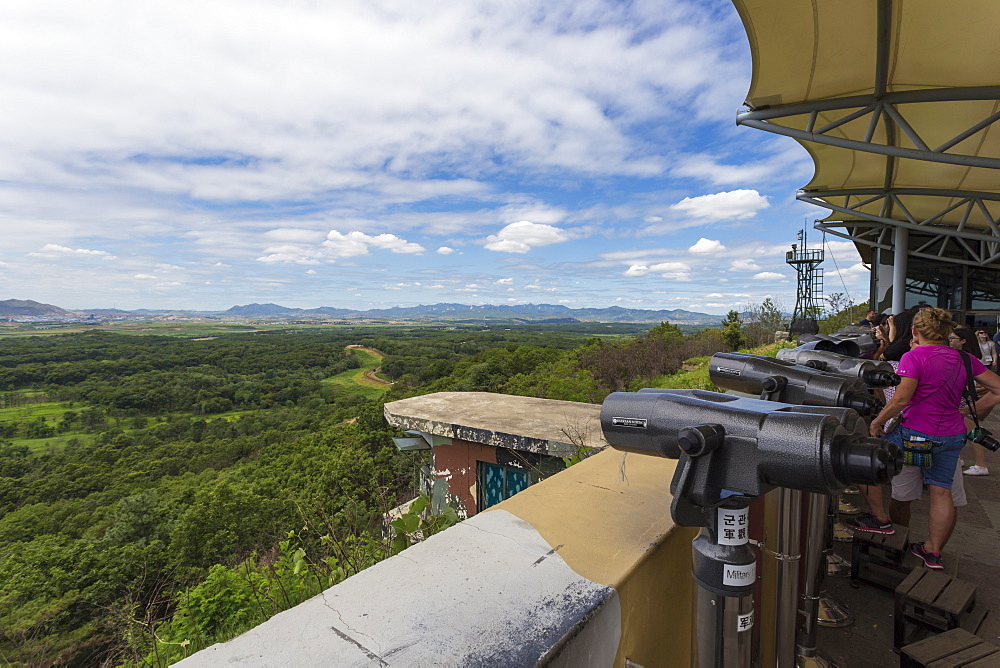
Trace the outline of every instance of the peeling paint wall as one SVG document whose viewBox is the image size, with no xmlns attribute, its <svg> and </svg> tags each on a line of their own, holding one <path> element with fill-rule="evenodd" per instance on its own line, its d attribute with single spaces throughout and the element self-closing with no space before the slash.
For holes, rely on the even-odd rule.
<svg viewBox="0 0 1000 668">
<path fill-rule="evenodd" d="M 454 438 L 450 444 L 433 447 L 434 458 L 432 475 L 439 479 L 446 479 L 448 483 L 448 493 L 458 499 L 461 506 L 460 510 L 464 510 L 467 516 L 475 515 L 478 511 L 477 488 L 477 461 L 497 464 L 495 447 Z"/>
</svg>

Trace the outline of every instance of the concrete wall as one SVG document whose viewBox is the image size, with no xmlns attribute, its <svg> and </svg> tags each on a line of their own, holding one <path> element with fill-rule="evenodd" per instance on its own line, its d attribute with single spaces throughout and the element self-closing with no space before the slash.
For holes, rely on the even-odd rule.
<svg viewBox="0 0 1000 668">
<path fill-rule="evenodd" d="M 227 664 L 262 666 L 399 666 L 432 665 L 684 666 L 689 664 L 691 621 L 690 542 L 695 532 L 674 527 L 669 514 L 669 484 L 675 466 L 673 461 L 630 455 L 622 471 L 622 455 L 608 449 L 431 538 L 359 574 L 229 642 L 210 647 L 179 663 L 186 668 Z"/>
</svg>

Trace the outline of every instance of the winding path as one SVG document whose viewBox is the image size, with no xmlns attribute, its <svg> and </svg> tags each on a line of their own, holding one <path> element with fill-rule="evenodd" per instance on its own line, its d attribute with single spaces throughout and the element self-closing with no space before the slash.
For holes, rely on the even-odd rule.
<svg viewBox="0 0 1000 668">
<path fill-rule="evenodd" d="M 378 377 L 376 375 L 381 369 L 381 364 L 371 369 L 365 370 L 361 376 L 367 382 L 363 383 L 357 382 L 371 386 L 387 388 L 393 385 L 393 381 L 388 381 Z M 360 350 L 364 351 L 376 358 L 382 359 L 385 355 L 376 349 L 356 344 L 346 346 L 347 349 Z"/>
</svg>

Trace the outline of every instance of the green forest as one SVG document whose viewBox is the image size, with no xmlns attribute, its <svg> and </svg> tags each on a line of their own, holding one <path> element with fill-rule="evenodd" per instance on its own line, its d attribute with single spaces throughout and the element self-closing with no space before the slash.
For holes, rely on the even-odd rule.
<svg viewBox="0 0 1000 668">
<path fill-rule="evenodd" d="M 383 528 L 384 513 L 416 496 L 417 473 L 425 454 L 398 452 L 383 414 L 383 402 L 436 391 L 485 391 L 600 403 L 609 392 L 647 387 L 711 387 L 706 372 L 690 361 L 730 347 L 764 343 L 774 330 L 754 333 L 728 321 L 717 328 L 688 334 L 667 322 L 637 334 L 634 327 L 530 327 L 499 330 L 447 327 L 329 327 L 190 338 L 95 331 L 0 339 L 0 660 L 13 665 L 167 665 L 211 644 L 233 636 L 391 554 L 400 545 Z"/>
</svg>

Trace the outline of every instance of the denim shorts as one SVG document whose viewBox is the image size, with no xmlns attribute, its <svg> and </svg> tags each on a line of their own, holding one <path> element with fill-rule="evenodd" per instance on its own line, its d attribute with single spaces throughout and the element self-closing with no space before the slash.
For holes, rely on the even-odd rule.
<svg viewBox="0 0 1000 668">
<path fill-rule="evenodd" d="M 909 502 L 921 500 L 924 486 L 923 473 L 925 469 L 921 467 L 904 465 L 900 473 L 894 476 L 891 482 L 892 490 L 892 499 L 896 501 Z M 954 507 L 963 507 L 968 503 L 964 485 L 964 476 L 961 465 L 963 461 L 959 458 L 952 481 L 951 490 Z"/>
<path fill-rule="evenodd" d="M 960 434 L 949 436 L 932 436 L 904 426 L 899 426 L 884 438 L 902 448 L 903 441 L 914 435 L 941 444 L 933 449 L 932 468 L 921 468 L 924 484 L 933 485 L 947 489 L 951 489 L 960 453 L 964 445 L 966 436 L 964 432 Z"/>
</svg>

